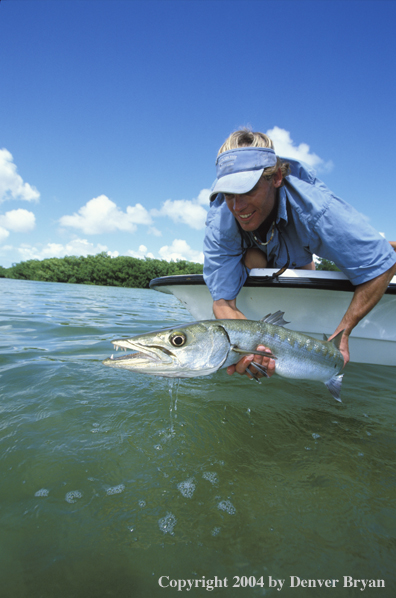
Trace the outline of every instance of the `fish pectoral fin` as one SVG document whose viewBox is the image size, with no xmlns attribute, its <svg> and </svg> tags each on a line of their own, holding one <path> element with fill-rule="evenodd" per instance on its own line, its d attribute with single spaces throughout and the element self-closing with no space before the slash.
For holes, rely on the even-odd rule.
<svg viewBox="0 0 396 598">
<path fill-rule="evenodd" d="M 345 329 L 344 329 L 341 331 L 334 337 L 329 341 L 328 341 L 328 337 L 323 340 L 325 340 L 329 342 L 331 342 L 338 350 L 340 345 L 343 333 L 344 333 Z"/>
<path fill-rule="evenodd" d="M 275 355 L 274 356 L 272 352 L 268 352 L 256 350 L 246 350 L 242 349 L 235 345 L 231 345 L 231 350 L 239 354 L 244 355 L 252 355 L 252 354 L 256 355 L 260 355 L 271 358 L 272 359 L 277 359 Z"/>
<path fill-rule="evenodd" d="M 331 379 L 326 382 L 325 383 L 326 386 L 331 394 L 332 394 L 333 398 L 339 402 L 342 402 L 340 396 L 343 374 L 339 375 L 334 375 Z"/>
<path fill-rule="evenodd" d="M 268 378 L 269 376 L 267 372 L 267 368 L 265 366 L 257 364 L 257 363 L 253 361 L 250 365 L 254 366 L 256 369 L 266 377 Z"/>
</svg>

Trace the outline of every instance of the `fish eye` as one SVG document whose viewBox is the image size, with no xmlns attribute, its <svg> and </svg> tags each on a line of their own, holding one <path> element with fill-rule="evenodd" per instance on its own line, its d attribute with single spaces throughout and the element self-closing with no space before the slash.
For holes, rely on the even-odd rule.
<svg viewBox="0 0 396 598">
<path fill-rule="evenodd" d="M 176 347 L 180 347 L 184 345 L 187 339 L 185 334 L 181 333 L 175 333 L 170 337 L 170 341 L 172 345 Z"/>
</svg>

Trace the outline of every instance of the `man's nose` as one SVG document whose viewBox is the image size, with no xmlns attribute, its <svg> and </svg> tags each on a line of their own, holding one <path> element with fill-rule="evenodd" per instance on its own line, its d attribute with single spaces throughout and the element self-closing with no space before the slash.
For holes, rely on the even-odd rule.
<svg viewBox="0 0 396 598">
<path fill-rule="evenodd" d="M 241 211 L 245 208 L 247 204 L 246 197 L 245 195 L 241 195 L 235 194 L 237 195 L 234 195 L 233 203 L 233 207 L 234 211 Z"/>
</svg>

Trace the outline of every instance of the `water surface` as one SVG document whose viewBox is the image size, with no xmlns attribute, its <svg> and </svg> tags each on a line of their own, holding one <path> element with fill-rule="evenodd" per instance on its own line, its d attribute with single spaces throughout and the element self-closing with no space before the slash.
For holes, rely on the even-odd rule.
<svg viewBox="0 0 396 598">
<path fill-rule="evenodd" d="M 223 371 L 207 377 L 174 381 L 104 367 L 100 362 L 112 352 L 110 340 L 193 319 L 173 297 L 153 291 L 0 279 L 0 466 L 1 470 L 0 547 L 1 595 L 8 598 L 153 597 L 186 594 L 159 586 L 158 580 L 197 580 L 201 586 L 190 591 L 195 595 L 206 595 L 202 580 L 228 578 L 228 588 L 216 588 L 212 594 L 226 597 L 287 596 L 324 596 L 330 588 L 290 588 L 290 579 L 340 579 L 331 596 L 362 596 L 361 587 L 343 588 L 343 578 L 384 580 L 385 588 L 364 590 L 372 596 L 388 598 L 395 596 L 396 519 L 395 434 L 396 412 L 396 368 L 349 364 L 344 379 L 342 405 L 335 402 L 322 383 L 287 381 L 276 376 L 260 385 L 238 376 L 230 377 Z M 262 581 L 263 586 L 233 588 L 234 577 Z M 281 591 L 267 586 L 269 577 L 286 580 Z"/>
</svg>

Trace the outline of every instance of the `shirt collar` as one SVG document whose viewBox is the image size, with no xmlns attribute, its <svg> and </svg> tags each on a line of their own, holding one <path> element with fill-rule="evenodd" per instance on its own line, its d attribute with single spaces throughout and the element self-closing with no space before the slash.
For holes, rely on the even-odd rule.
<svg viewBox="0 0 396 598">
<path fill-rule="evenodd" d="M 287 208 L 287 198 L 285 186 L 281 186 L 278 191 L 278 209 L 276 219 L 276 223 L 277 225 L 281 223 L 281 221 L 286 225 L 288 221 Z"/>
</svg>

